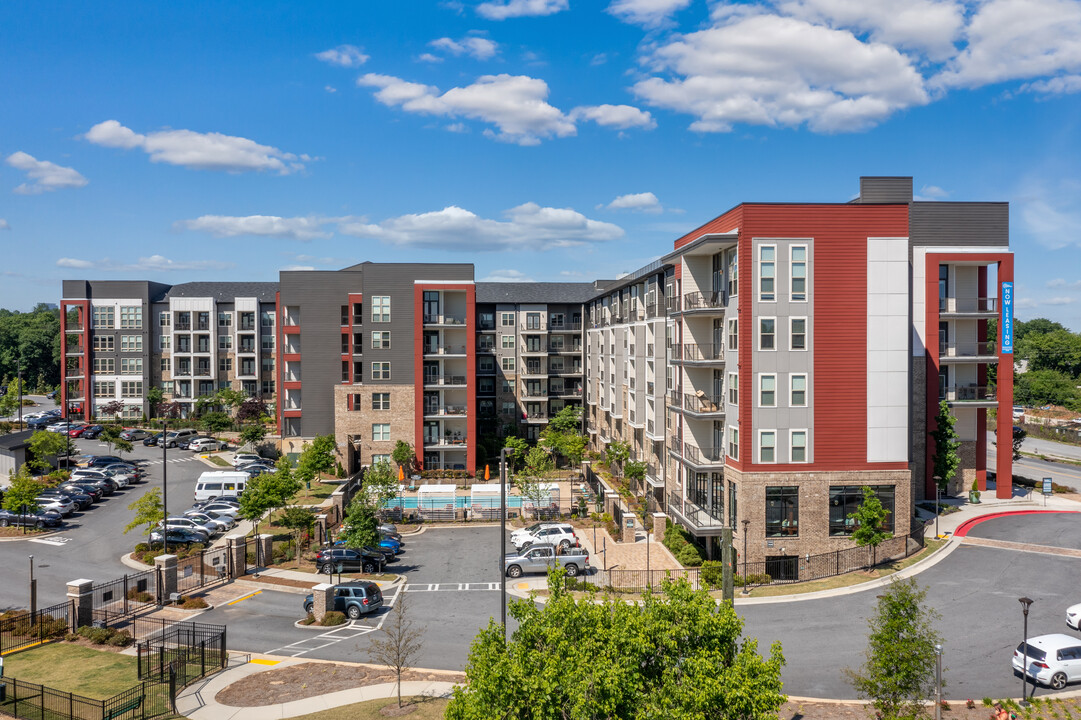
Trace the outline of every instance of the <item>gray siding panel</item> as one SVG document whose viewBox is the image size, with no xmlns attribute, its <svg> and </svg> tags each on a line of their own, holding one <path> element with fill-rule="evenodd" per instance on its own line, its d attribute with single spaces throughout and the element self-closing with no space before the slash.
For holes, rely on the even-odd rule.
<svg viewBox="0 0 1081 720">
<path fill-rule="evenodd" d="M 1009 203 L 975 202 L 967 203 L 915 202 L 910 205 L 910 238 L 913 246 L 998 246 L 1007 247 L 1009 243 Z"/>
<path fill-rule="evenodd" d="M 858 202 L 862 204 L 883 204 L 908 203 L 912 201 L 913 195 L 913 177 L 860 177 L 860 196 Z"/>
</svg>

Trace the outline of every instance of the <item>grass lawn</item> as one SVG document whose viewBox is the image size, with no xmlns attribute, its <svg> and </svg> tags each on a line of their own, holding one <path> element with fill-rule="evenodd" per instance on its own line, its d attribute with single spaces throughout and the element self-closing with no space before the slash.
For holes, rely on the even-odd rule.
<svg viewBox="0 0 1081 720">
<path fill-rule="evenodd" d="M 341 485 L 337 483 L 329 483 L 313 482 L 310 490 L 303 487 L 294 498 L 291 504 L 298 505 L 318 505 L 328 498 L 334 491 L 338 489 Z"/>
<path fill-rule="evenodd" d="M 136 658 L 118 653 L 93 649 L 67 642 L 57 642 L 4 657 L 4 672 L 7 676 L 96 699 L 106 699 L 132 687 L 138 683 Z"/>
<path fill-rule="evenodd" d="M 225 467 L 232 467 L 231 464 L 218 455 L 212 455 L 214 454 L 208 456 L 209 461 L 214 464 L 218 466 Z"/>
<path fill-rule="evenodd" d="M 396 698 L 374 700 L 353 704 L 296 717 L 292 720 L 374 720 L 388 717 L 379 711 L 384 707 L 396 708 L 397 702 Z M 417 704 L 417 710 L 402 716 L 417 720 L 435 720 L 442 718 L 449 701 L 445 699 L 421 697 L 415 698 L 403 698 L 403 704 L 415 700 Z"/>
</svg>

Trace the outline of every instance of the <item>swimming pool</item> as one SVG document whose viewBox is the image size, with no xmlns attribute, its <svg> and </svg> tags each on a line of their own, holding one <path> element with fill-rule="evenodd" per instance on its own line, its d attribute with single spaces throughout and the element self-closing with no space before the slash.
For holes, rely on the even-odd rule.
<svg viewBox="0 0 1081 720">
<path fill-rule="evenodd" d="M 418 509 L 418 497 L 399 497 L 384 503 L 384 508 Z M 441 509 L 447 506 L 449 498 L 441 499 L 427 500 L 423 503 L 423 509 Z M 454 500 L 455 509 L 463 509 L 474 506 L 473 498 L 469 496 L 457 496 Z M 486 498 L 477 498 L 475 504 L 479 507 L 499 507 L 499 498 Z M 508 508 L 521 508 L 523 499 L 521 496 L 513 495 L 506 498 Z"/>
</svg>

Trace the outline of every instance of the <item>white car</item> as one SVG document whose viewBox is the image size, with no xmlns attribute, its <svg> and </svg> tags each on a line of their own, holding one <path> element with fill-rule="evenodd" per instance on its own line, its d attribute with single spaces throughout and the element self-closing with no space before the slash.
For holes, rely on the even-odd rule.
<svg viewBox="0 0 1081 720">
<path fill-rule="evenodd" d="M 227 446 L 227 443 L 210 438 L 198 438 L 191 441 L 189 445 L 189 449 L 196 452 L 216 451 L 223 449 Z"/>
<path fill-rule="evenodd" d="M 208 538 L 213 533 L 210 529 L 190 518 L 184 517 L 169 517 L 164 522 L 168 528 L 182 528 L 196 533 Z M 160 521 L 157 526 L 160 528 L 162 524 Z"/>
<path fill-rule="evenodd" d="M 220 527 L 220 531 L 225 531 L 231 529 L 236 526 L 236 521 L 234 517 L 212 511 L 208 512 L 202 512 L 199 510 L 194 509 L 185 512 L 184 516 L 205 524 L 208 527 L 215 525 Z"/>
<path fill-rule="evenodd" d="M 1028 639 L 1027 652 L 1024 643 L 1019 644 L 1013 654 L 1012 665 L 1015 672 L 1020 673 L 1027 655 L 1028 664 L 1025 675 L 1055 690 L 1063 690 L 1068 683 L 1081 680 L 1081 639 L 1063 634 L 1051 634 Z"/>
<path fill-rule="evenodd" d="M 69 498 L 57 496 L 40 496 L 36 498 L 36 502 L 41 510 L 51 510 L 59 513 L 65 517 L 69 516 L 75 511 L 75 505 Z"/>
<path fill-rule="evenodd" d="M 1068 627 L 1077 630 L 1081 630 L 1081 604 L 1076 604 L 1066 609 L 1066 623 Z"/>
<path fill-rule="evenodd" d="M 580 545 L 572 526 L 565 524 L 560 524 L 541 528 L 528 535 L 520 542 L 515 543 L 516 549 L 521 550 L 535 543 L 550 543 L 557 546 L 561 550 L 565 550 L 570 547 Z"/>
<path fill-rule="evenodd" d="M 240 466 L 252 463 L 258 463 L 263 462 L 264 459 L 259 455 L 252 453 L 237 453 L 234 458 L 232 463 L 235 469 L 240 467 Z"/>
<path fill-rule="evenodd" d="M 194 513 L 188 512 L 183 516 L 195 522 L 199 526 L 203 528 L 212 536 L 220 534 L 229 528 L 226 523 L 210 518 L 209 516 L 201 513 Z"/>
<path fill-rule="evenodd" d="M 561 523 L 551 522 L 538 522 L 524 528 L 518 529 L 512 532 L 510 538 L 513 545 L 517 546 L 522 544 L 531 538 L 538 531 L 544 528 L 552 527 L 561 525 Z M 563 524 L 569 529 L 571 526 Z"/>
<path fill-rule="evenodd" d="M 206 513 L 212 512 L 216 514 L 226 516 L 235 519 L 239 513 L 239 507 L 226 503 L 212 502 L 198 508 L 193 508 L 194 511 L 198 511 Z"/>
</svg>

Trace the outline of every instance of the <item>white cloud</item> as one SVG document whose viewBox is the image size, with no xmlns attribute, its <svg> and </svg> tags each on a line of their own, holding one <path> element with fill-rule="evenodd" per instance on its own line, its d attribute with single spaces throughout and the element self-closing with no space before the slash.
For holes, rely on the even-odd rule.
<svg viewBox="0 0 1081 720">
<path fill-rule="evenodd" d="M 602 65 L 606 63 L 608 59 L 607 53 L 596 53 L 590 60 L 590 64 L 593 66 L 598 66 Z"/>
<path fill-rule="evenodd" d="M 1046 281 L 1046 288 L 1057 288 L 1061 287 L 1070 288 L 1081 288 L 1081 280 L 1078 280 L 1070 282 L 1062 278 L 1057 278 Z"/>
<path fill-rule="evenodd" d="M 650 192 L 634 194 L 627 194 L 619 196 L 609 203 L 606 207 L 613 210 L 626 209 L 650 213 L 659 213 L 664 210 L 654 193 Z"/>
<path fill-rule="evenodd" d="M 614 240 L 623 237 L 624 231 L 617 225 L 590 219 L 575 210 L 545 207 L 529 202 L 506 211 L 504 220 L 486 219 L 459 207 L 451 206 L 439 211 L 399 216 L 378 223 L 348 222 L 339 225 L 339 232 L 358 237 L 370 238 L 400 246 L 456 251 L 546 250 Z"/>
<path fill-rule="evenodd" d="M 505 3 L 496 1 L 480 3 L 475 9 L 478 14 L 490 20 L 502 20 L 515 17 L 540 16 L 550 15 L 567 10 L 569 6 L 569 0 L 509 0 Z"/>
<path fill-rule="evenodd" d="M 690 0 L 614 0 L 607 9 L 608 12 L 626 22 L 635 24 L 650 28 L 658 27 L 666 23 L 674 13 L 690 5 Z"/>
<path fill-rule="evenodd" d="M 942 200 L 948 197 L 951 193 L 937 186 L 931 185 L 924 185 L 919 192 L 914 195 L 914 199 L 918 201 L 927 201 Z"/>
<path fill-rule="evenodd" d="M 500 269 L 492 271 L 485 277 L 480 280 L 482 282 L 534 282 L 532 279 L 520 271 L 512 269 Z"/>
<path fill-rule="evenodd" d="M 444 62 L 444 58 L 435 55 L 430 53 L 424 53 L 416 58 L 420 61 L 434 63 L 440 63 Z"/>
<path fill-rule="evenodd" d="M 1075 299 L 1071 297 L 1060 296 L 1047 299 L 1042 301 L 1042 305 L 1053 306 L 1057 306 L 1068 305 L 1074 303 Z"/>
<path fill-rule="evenodd" d="M 645 60 L 654 72 L 665 74 L 637 82 L 633 91 L 653 105 L 695 115 L 691 129 L 704 132 L 727 132 L 737 123 L 795 127 L 805 123 L 814 131 L 833 132 L 861 130 L 875 125 L 899 110 L 929 102 L 923 79 L 910 60 L 893 47 L 877 42 L 862 42 L 850 32 L 822 27 L 802 20 L 723 6 L 714 11 L 713 27 L 676 38 L 655 48 Z"/>
<path fill-rule="evenodd" d="M 327 84 L 324 88 L 325 91 L 329 93 L 336 93 L 338 89 L 334 87 Z"/>
<path fill-rule="evenodd" d="M 498 129 L 498 133 L 486 129 L 487 134 L 499 140 L 524 145 L 537 145 L 543 138 L 576 135 L 575 123 L 556 108 L 546 102 L 549 92 L 547 84 L 542 80 L 526 76 L 513 76 L 505 74 L 481 76 L 473 85 L 453 88 L 442 94 L 434 87 L 405 81 L 397 77 L 374 74 L 367 74 L 357 79 L 358 86 L 379 88 L 375 94 L 376 99 L 389 107 L 399 106 L 407 112 L 455 118 L 465 117 L 493 124 Z"/>
<path fill-rule="evenodd" d="M 0 230 L 11 230 L 10 225 L 6 219 L 4 219 L 0 218 Z"/>
<path fill-rule="evenodd" d="M 1067 75 L 1023 84 L 1020 88 L 1021 92 L 1029 92 L 1044 95 L 1056 95 L 1073 94 L 1081 92 L 1081 75 Z"/>
<path fill-rule="evenodd" d="M 91 261 L 66 257 L 62 257 L 55 262 L 58 267 L 83 270 L 91 269 L 110 272 L 134 272 L 149 271 L 154 272 L 227 270 L 235 267 L 235 263 L 207 260 L 181 261 L 175 261 L 160 255 L 152 255 L 147 257 L 140 257 L 133 263 L 119 263 L 107 258 L 97 261 Z"/>
<path fill-rule="evenodd" d="M 498 44 L 487 38 L 472 36 L 457 41 L 447 37 L 440 38 L 429 43 L 431 47 L 448 52 L 456 56 L 466 54 L 479 60 L 487 60 L 495 56 L 498 52 L 499 48 Z"/>
<path fill-rule="evenodd" d="M 1024 180 L 1011 205 L 1016 207 L 1024 230 L 1042 245 L 1050 249 L 1061 249 L 1073 244 L 1081 246 L 1081 241 L 1077 235 L 1077 228 L 1081 226 L 1081 182 L 1071 179 L 1063 179 L 1051 184 L 1043 176 Z"/>
<path fill-rule="evenodd" d="M 930 59 L 940 61 L 956 55 L 955 45 L 961 34 L 965 19 L 965 4 L 957 0 L 907 0 L 900 2 L 893 0 L 780 0 L 777 7 L 787 15 L 836 28 L 843 28 L 869 34 L 871 40 L 925 53 Z"/>
<path fill-rule="evenodd" d="M 1021 297 L 1016 299 L 1015 304 L 1018 309 L 1032 309 L 1039 307 L 1040 303 L 1029 297 Z"/>
<path fill-rule="evenodd" d="M 94 126 L 84 136 L 89 142 L 106 147 L 129 149 L 139 148 L 149 155 L 152 162 L 160 162 L 194 169 L 224 171 L 231 173 L 250 171 L 275 171 L 283 175 L 304 169 L 303 161 L 311 161 L 310 156 L 287 153 L 277 148 L 259 144 L 250 139 L 216 133 L 201 133 L 189 130 L 162 130 L 140 135 L 115 120 L 108 120 Z"/>
<path fill-rule="evenodd" d="M 26 173 L 28 179 L 34 182 L 21 184 L 14 189 L 15 193 L 28 195 L 54 191 L 59 189 L 83 187 L 88 184 L 88 180 L 73 168 L 60 166 L 48 161 L 40 161 L 25 152 L 17 151 L 8 156 L 6 161 L 9 166 Z"/>
<path fill-rule="evenodd" d="M 209 233 L 218 237 L 256 236 L 284 238 L 305 241 L 328 238 L 333 235 L 322 227 L 328 223 L 335 222 L 341 219 L 330 219 L 310 216 L 286 218 L 275 216 L 256 215 L 246 216 L 230 216 L 207 215 L 194 219 L 179 221 L 174 224 L 177 228 Z"/>
<path fill-rule="evenodd" d="M 649 112 L 627 105 L 615 105 L 606 104 L 595 106 L 581 106 L 574 109 L 570 112 L 569 117 L 576 121 L 582 118 L 593 121 L 602 126 L 613 127 L 620 129 L 638 128 L 651 129 L 656 128 L 656 123 Z"/>
<path fill-rule="evenodd" d="M 359 47 L 346 44 L 315 54 L 316 58 L 324 62 L 346 68 L 355 68 L 364 64 L 370 57 L 363 53 Z"/>
<path fill-rule="evenodd" d="M 989 0 L 978 6 L 967 28 L 967 46 L 933 82 L 942 87 L 975 87 L 1007 80 L 1056 75 L 1063 72 L 1074 73 L 1081 69 L 1081 4 L 1073 0 Z"/>
<path fill-rule="evenodd" d="M 313 271 L 317 269 L 313 266 L 307 265 L 290 265 L 279 268 L 279 270 L 284 272 L 293 271 Z"/>
</svg>

